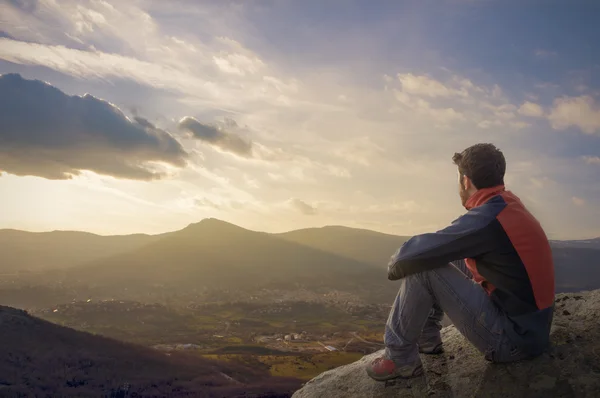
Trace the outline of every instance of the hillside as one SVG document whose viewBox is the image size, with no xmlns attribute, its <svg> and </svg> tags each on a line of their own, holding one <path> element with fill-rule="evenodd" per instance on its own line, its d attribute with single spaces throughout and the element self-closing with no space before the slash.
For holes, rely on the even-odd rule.
<svg viewBox="0 0 600 398">
<path fill-rule="evenodd" d="M 311 228 L 291 231 L 277 235 L 278 237 L 310 247 L 333 253 L 340 256 L 353 259 L 376 267 L 383 268 L 387 265 L 390 257 L 409 237 L 391 235 L 368 230 L 351 228 L 340 226 L 328 226 L 320 228 Z"/>
<path fill-rule="evenodd" d="M 206 219 L 178 231 L 155 236 L 139 235 L 105 237 L 77 232 L 57 232 L 38 234 L 16 231 L 2 231 L 4 257 L 0 267 L 43 269 L 48 271 L 16 275 L 4 272 L 0 279 L 0 296 L 5 304 L 28 308 L 44 306 L 46 302 L 57 303 L 94 297 L 102 299 L 118 298 L 149 302 L 164 302 L 169 298 L 178 297 L 179 302 L 200 301 L 243 300 L 259 296 L 265 299 L 277 299 L 288 292 L 293 300 L 300 298 L 298 292 L 322 295 L 338 291 L 352 294 L 353 298 L 369 302 L 386 303 L 392 301 L 398 286 L 386 279 L 385 267 L 391 256 L 408 238 L 366 230 L 335 226 L 305 229 L 278 234 L 251 231 L 217 219 Z M 551 241 L 555 261 L 558 293 L 600 288 L 600 268 L 596 259 L 600 257 L 599 240 L 594 239 L 585 241 Z M 28 292 L 40 291 L 33 298 Z"/>
<path fill-rule="evenodd" d="M 600 236 L 599 238 L 582 240 L 568 240 L 564 241 L 556 240 L 551 240 L 550 242 L 553 247 L 560 248 L 576 248 L 593 249 L 600 250 Z"/>
<path fill-rule="evenodd" d="M 382 352 L 371 354 L 354 363 L 325 372 L 310 381 L 294 394 L 292 398 L 350 398 L 423 397 L 432 396 L 442 398 L 500 397 L 505 398 L 585 397 L 594 398 L 600 396 L 600 331 L 597 326 L 600 313 L 600 290 L 578 294 L 559 294 L 556 299 L 557 308 L 551 334 L 551 349 L 536 359 L 510 364 L 490 364 L 452 325 L 441 330 L 446 353 L 438 356 L 422 355 L 425 371 L 424 377 L 387 384 L 370 379 L 365 372 L 365 365 Z"/>
<path fill-rule="evenodd" d="M 0 306 L 0 325 L 2 332 L 0 343 L 0 396 L 22 396 L 26 395 L 94 397 L 101 396 L 166 396 L 175 397 L 184 396 L 207 397 L 239 396 L 250 397 L 287 397 L 300 383 L 292 379 L 280 379 L 269 376 L 265 369 L 251 368 L 231 363 L 217 362 L 178 353 L 167 355 L 158 351 L 80 332 L 44 321 L 12 308 Z"/>
<path fill-rule="evenodd" d="M 0 274 L 22 271 L 37 271 L 60 268 L 68 268 L 105 257 L 135 250 L 161 237 L 142 234 L 116 236 L 102 236 L 85 232 L 67 231 L 39 232 L 41 233 L 4 229 L 0 231 L 0 253 L 2 253 L 2 261 L 0 261 Z"/>
<path fill-rule="evenodd" d="M 582 290 L 592 290 L 600 288 L 600 249 L 585 248 L 566 246 L 558 247 L 554 244 L 552 249 L 555 266 L 557 292 L 574 292 Z"/>
<path fill-rule="evenodd" d="M 391 256 L 410 237 L 405 237 L 378 233 L 373 231 L 343 227 L 333 226 L 329 227 L 303 229 L 276 235 L 285 239 L 345 257 L 354 259 L 383 269 Z M 550 242 L 555 263 L 557 292 L 572 292 L 586 290 L 600 289 L 600 238 L 587 240 L 559 241 L 554 240 Z"/>
<path fill-rule="evenodd" d="M 217 288 L 221 290 L 259 290 L 263 288 L 290 289 L 308 288 L 326 293 L 333 289 L 359 291 L 368 295 L 377 292 L 377 287 L 390 286 L 385 277 L 385 269 L 374 273 L 370 265 L 348 258 L 286 240 L 271 234 L 252 231 L 216 219 L 206 219 L 131 252 L 98 260 L 92 263 L 69 270 L 65 275 L 65 282 L 87 283 L 91 286 L 126 286 L 130 289 L 139 286 L 177 287 L 179 291 L 190 289 L 201 290 Z"/>
</svg>

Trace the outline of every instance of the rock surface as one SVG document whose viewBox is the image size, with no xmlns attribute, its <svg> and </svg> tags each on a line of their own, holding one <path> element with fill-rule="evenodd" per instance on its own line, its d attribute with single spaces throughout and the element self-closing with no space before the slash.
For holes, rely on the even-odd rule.
<svg viewBox="0 0 600 398">
<path fill-rule="evenodd" d="M 490 364 L 452 325 L 441 330 L 446 352 L 439 356 L 422 356 L 426 375 L 416 379 L 396 382 L 392 385 L 370 379 L 364 369 L 366 364 L 382 352 L 371 354 L 354 363 L 328 371 L 311 380 L 293 394 L 293 398 L 404 397 L 524 397 L 600 397 L 600 290 L 575 294 L 558 294 L 556 300 L 556 311 L 551 334 L 552 346 L 541 356 L 535 359 L 511 364 Z"/>
</svg>

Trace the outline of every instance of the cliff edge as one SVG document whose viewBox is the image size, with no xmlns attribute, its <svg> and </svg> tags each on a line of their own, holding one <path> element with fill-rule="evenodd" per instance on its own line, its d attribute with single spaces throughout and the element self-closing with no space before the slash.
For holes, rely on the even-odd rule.
<svg viewBox="0 0 600 398">
<path fill-rule="evenodd" d="M 518 397 L 528 398 L 543 397 L 600 397 L 600 290 L 575 294 L 559 294 L 556 298 L 556 311 L 551 334 L 552 346 L 541 356 L 535 359 L 511 364 L 490 364 L 452 325 L 441 330 L 446 352 L 439 356 L 422 356 L 426 375 L 417 379 L 397 381 L 392 385 L 370 379 L 364 369 L 366 364 L 382 352 L 378 352 L 366 356 L 357 362 L 328 371 L 307 382 L 302 388 L 294 393 L 293 398 L 404 397 L 503 397 L 507 398 Z"/>
</svg>

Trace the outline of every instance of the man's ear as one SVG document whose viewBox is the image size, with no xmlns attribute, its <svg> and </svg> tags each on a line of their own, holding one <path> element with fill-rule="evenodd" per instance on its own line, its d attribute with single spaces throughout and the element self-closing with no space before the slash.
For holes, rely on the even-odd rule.
<svg viewBox="0 0 600 398">
<path fill-rule="evenodd" d="M 469 177 L 465 176 L 463 176 L 463 184 L 465 188 L 466 191 L 473 189 L 477 190 L 476 189 L 476 188 Z"/>
</svg>

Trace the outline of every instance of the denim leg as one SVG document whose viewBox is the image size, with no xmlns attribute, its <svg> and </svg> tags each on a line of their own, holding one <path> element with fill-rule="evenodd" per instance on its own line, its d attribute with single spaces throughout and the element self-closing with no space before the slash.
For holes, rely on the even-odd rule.
<svg viewBox="0 0 600 398">
<path fill-rule="evenodd" d="M 431 315 L 442 312 L 447 314 L 457 329 L 480 351 L 490 360 L 501 357 L 493 354 L 505 345 L 504 331 L 509 325 L 508 319 L 496 306 L 485 291 L 466 274 L 453 265 L 449 265 L 409 276 L 402 279 L 400 289 L 388 318 L 384 339 L 388 356 L 400 364 L 417 361 L 418 351 L 417 342 Z M 441 311 L 431 310 L 438 306 Z"/>
<path fill-rule="evenodd" d="M 423 329 L 423 330 L 419 339 L 419 344 L 431 348 L 442 342 L 440 333 L 442 326 L 442 322 L 444 313 L 437 303 L 435 302 Z M 458 260 L 451 263 L 453 265 L 472 280 L 473 277 L 464 260 Z"/>
<path fill-rule="evenodd" d="M 434 304 L 434 300 L 423 282 L 422 273 L 411 275 L 400 280 L 401 285 L 387 320 L 385 329 L 384 340 L 387 356 L 399 365 L 411 364 L 419 360 L 418 346 L 417 342 Z"/>
<path fill-rule="evenodd" d="M 424 326 L 418 341 L 418 344 L 421 346 L 432 348 L 441 343 L 441 337 L 440 332 L 442 328 L 442 322 L 444 315 L 443 311 L 435 301 Z"/>
</svg>

